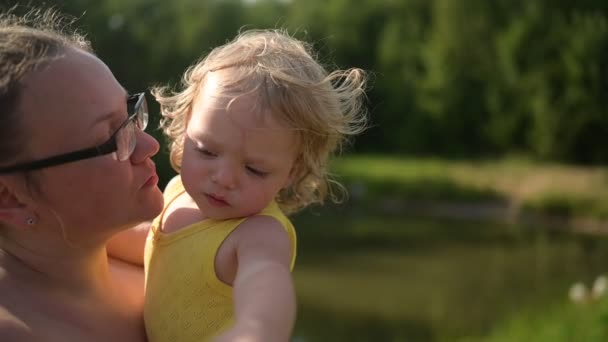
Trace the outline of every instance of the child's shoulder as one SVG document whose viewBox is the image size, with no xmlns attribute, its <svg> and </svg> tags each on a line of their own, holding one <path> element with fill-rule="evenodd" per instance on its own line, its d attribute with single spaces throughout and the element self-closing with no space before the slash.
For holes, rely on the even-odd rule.
<svg viewBox="0 0 608 342">
<path fill-rule="evenodd" d="M 259 239 L 271 241 L 273 240 L 286 242 L 291 241 L 295 241 L 295 228 L 288 218 L 281 212 L 275 204 L 276 209 L 271 205 L 257 215 L 249 216 L 240 223 L 235 231 L 236 234 L 246 241 L 253 239 L 257 240 Z M 288 238 L 287 241 L 283 239 Z"/>
<path fill-rule="evenodd" d="M 261 215 L 257 215 L 255 216 L 247 217 L 237 228 L 233 233 L 237 239 L 237 240 L 251 244 L 275 245 L 276 244 L 289 246 L 289 234 L 286 230 L 282 222 L 273 216 Z"/>
<path fill-rule="evenodd" d="M 269 216 L 257 215 L 247 218 L 231 235 L 232 245 L 239 258 L 252 260 L 262 258 L 271 258 L 285 264 L 289 269 L 293 269 L 296 253 L 296 245 L 295 236 L 293 230 L 287 229 L 276 218 Z"/>
<path fill-rule="evenodd" d="M 174 191 L 180 188 L 184 188 L 183 187 L 181 180 L 181 176 L 179 174 L 175 176 L 166 184 L 164 191 L 165 193 L 169 191 Z"/>
<path fill-rule="evenodd" d="M 182 183 L 180 175 L 177 175 L 171 179 L 166 185 L 164 189 L 163 194 L 165 201 L 165 205 L 166 205 L 178 196 L 185 191 L 185 190 Z"/>
</svg>

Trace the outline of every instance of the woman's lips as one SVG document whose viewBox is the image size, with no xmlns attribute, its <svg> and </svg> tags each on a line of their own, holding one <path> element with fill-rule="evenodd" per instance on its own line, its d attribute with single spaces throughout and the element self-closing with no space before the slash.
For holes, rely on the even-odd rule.
<svg viewBox="0 0 608 342">
<path fill-rule="evenodd" d="M 146 187 L 155 186 L 158 184 L 159 179 L 156 173 L 153 173 L 144 184 L 142 187 Z"/>
<path fill-rule="evenodd" d="M 150 174 L 149 178 L 146 181 L 142 186 L 142 188 L 153 186 L 157 186 L 159 179 L 154 162 L 152 160 L 148 159 L 146 165 L 148 170 Z"/>
</svg>

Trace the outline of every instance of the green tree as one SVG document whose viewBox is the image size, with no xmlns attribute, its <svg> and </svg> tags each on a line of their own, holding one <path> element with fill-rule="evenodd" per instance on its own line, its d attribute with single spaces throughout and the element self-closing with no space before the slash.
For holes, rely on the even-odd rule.
<svg viewBox="0 0 608 342">
<path fill-rule="evenodd" d="M 608 119 L 605 114 L 606 106 L 602 93 L 606 91 L 607 56 L 608 50 L 607 18 L 605 14 L 586 12 L 579 13 L 542 6 L 538 4 L 528 4 L 521 15 L 515 17 L 497 39 L 498 55 L 497 71 L 499 76 L 490 87 L 493 138 L 505 146 L 528 146 L 540 158 L 580 162 L 595 162 L 606 161 L 607 154 L 601 146 L 600 138 L 608 132 Z"/>
<path fill-rule="evenodd" d="M 242 28 L 286 28 L 298 37 L 313 44 L 322 62 L 329 68 L 361 67 L 372 74 L 369 96 L 372 128 L 357 139 L 355 151 L 373 151 L 461 156 L 487 156 L 519 151 L 541 158 L 566 161 L 599 163 L 608 161 L 608 149 L 603 147 L 602 139 L 608 132 L 606 109 L 608 45 L 607 38 L 608 2 L 601 0 L 476 0 L 464 1 L 442 0 L 177 0 L 173 1 L 151 0 L 59 0 L 46 3 L 81 18 L 78 23 L 89 36 L 99 56 L 108 64 L 122 84 L 134 92 L 156 84 L 176 84 L 187 67 L 217 46 L 233 38 Z M 153 124 L 159 110 L 151 100 Z M 5 9 L 19 2 L 15 0 L 3 3 Z"/>
<path fill-rule="evenodd" d="M 432 24 L 428 42 L 423 47 L 423 55 L 424 73 L 417 86 L 417 97 L 420 108 L 426 112 L 435 123 L 440 151 L 449 155 L 476 155 L 491 152 L 493 147 L 488 144 L 486 133 L 482 128 L 488 119 L 488 110 L 485 102 L 488 76 L 494 72 L 495 51 L 493 47 L 495 27 L 491 15 L 492 6 L 485 0 L 460 1 L 442 0 L 434 0 L 432 10 Z"/>
</svg>

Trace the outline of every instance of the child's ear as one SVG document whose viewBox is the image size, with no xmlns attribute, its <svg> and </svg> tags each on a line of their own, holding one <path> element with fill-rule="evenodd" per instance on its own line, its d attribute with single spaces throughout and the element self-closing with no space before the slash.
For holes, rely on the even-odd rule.
<svg viewBox="0 0 608 342">
<path fill-rule="evenodd" d="M 288 176 L 285 182 L 282 187 L 282 189 L 285 189 L 291 186 L 293 183 L 298 173 L 296 166 L 294 165 L 290 171 Z"/>
<path fill-rule="evenodd" d="M 12 183 L 0 177 L 0 221 L 12 226 L 20 228 L 26 228 L 31 226 L 36 223 L 37 217 L 33 212 L 24 202 L 16 192 Z"/>
</svg>

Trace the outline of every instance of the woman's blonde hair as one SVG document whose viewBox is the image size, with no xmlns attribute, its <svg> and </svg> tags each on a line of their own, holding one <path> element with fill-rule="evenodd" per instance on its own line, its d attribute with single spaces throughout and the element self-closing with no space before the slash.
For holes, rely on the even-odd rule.
<svg viewBox="0 0 608 342">
<path fill-rule="evenodd" d="M 18 107 L 20 96 L 26 90 L 23 81 L 28 74 L 33 73 L 55 60 L 62 57 L 69 49 L 78 49 L 92 53 L 89 41 L 70 26 L 76 19 L 61 14 L 53 9 L 31 9 L 24 15 L 18 15 L 14 13 L 19 8 L 15 7 L 6 12 L 0 13 L 0 106 L 1 110 L 0 115 L 0 165 L 13 160 L 26 149 L 22 148 L 27 145 L 27 136 L 22 130 L 20 113 Z"/>
<path fill-rule="evenodd" d="M 298 143 L 297 158 L 294 165 L 294 178 L 289 188 L 281 191 L 275 199 L 285 213 L 293 213 L 313 203 L 322 203 L 328 195 L 336 202 L 341 198 L 332 190 L 332 183 L 344 194 L 343 187 L 329 177 L 327 168 L 330 157 L 340 151 L 348 136 L 356 135 L 365 129 L 367 118 L 363 103 L 365 96 L 366 75 L 364 71 L 356 68 L 328 72 L 317 60 L 310 45 L 292 37 L 282 30 L 252 30 L 241 33 L 231 42 L 216 48 L 186 71 L 183 77 L 180 91 L 175 92 L 166 87 L 157 87 L 151 90 L 161 106 L 162 119 L 161 126 L 169 139 L 171 164 L 178 173 L 181 169 L 185 132 L 195 98 L 209 73 L 230 68 L 230 84 L 222 84 L 222 92 L 233 100 L 240 96 L 255 93 L 261 106 L 290 128 L 294 129 Z"/>
</svg>

